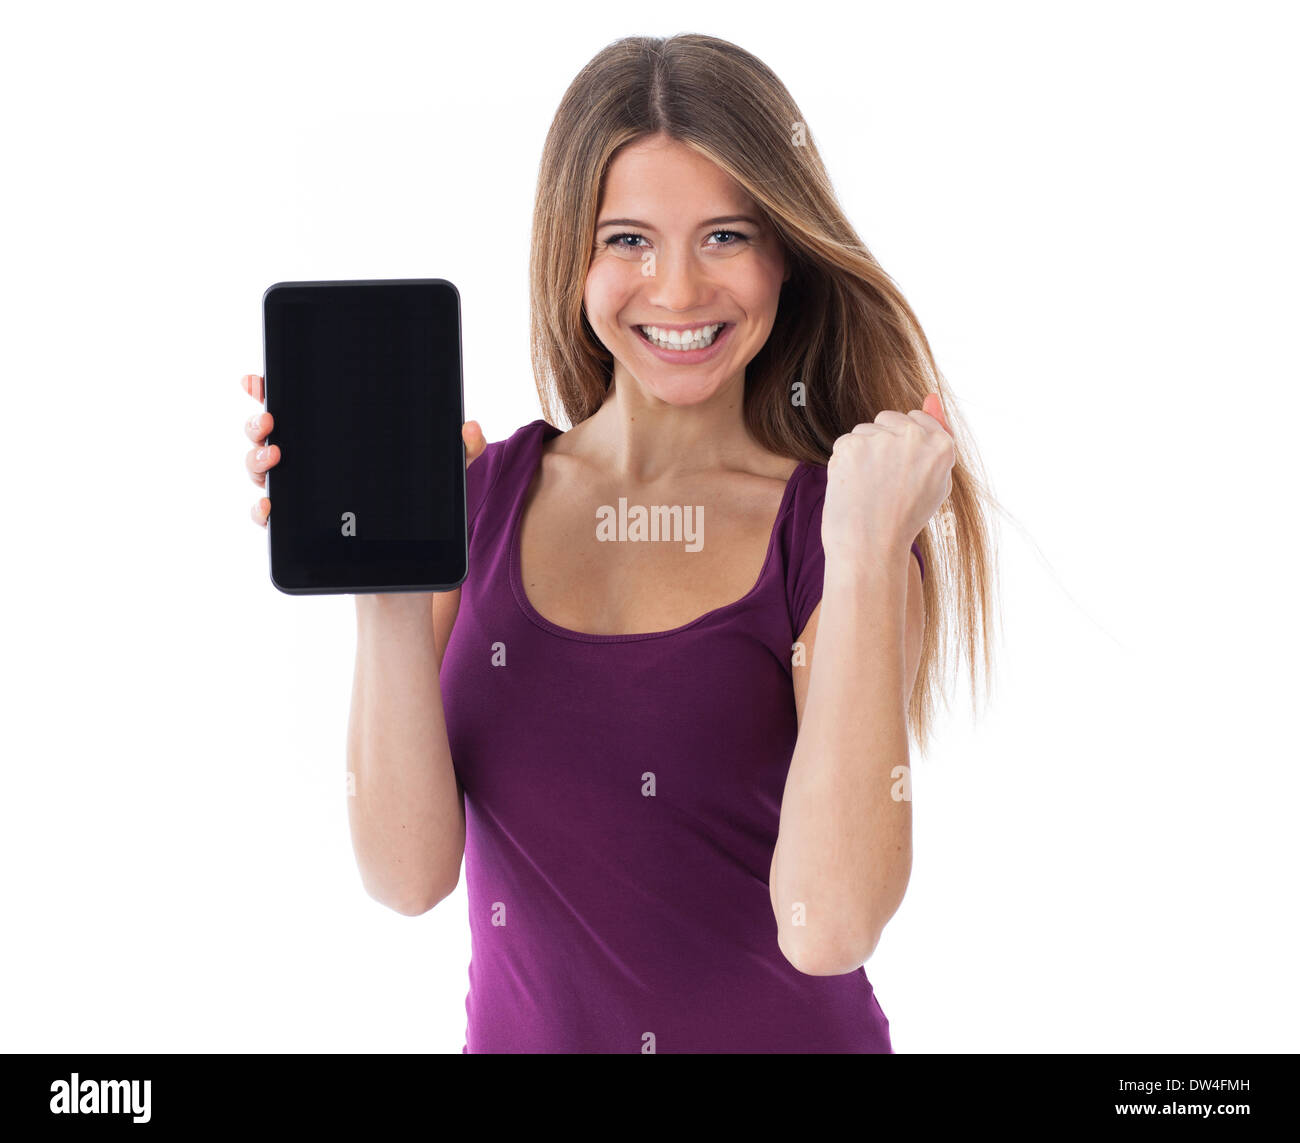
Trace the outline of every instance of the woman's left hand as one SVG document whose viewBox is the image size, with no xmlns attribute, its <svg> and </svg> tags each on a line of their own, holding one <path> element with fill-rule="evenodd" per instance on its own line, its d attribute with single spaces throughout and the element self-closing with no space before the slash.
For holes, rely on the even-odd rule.
<svg viewBox="0 0 1300 1143">
<path fill-rule="evenodd" d="M 826 562 L 845 567 L 879 566 L 900 549 L 905 551 L 952 492 L 951 474 L 956 458 L 955 444 L 938 395 L 930 392 L 923 401 L 923 409 L 909 412 L 881 411 L 873 423 L 861 424 L 836 440 L 828 464 L 827 485 L 822 518 L 822 539 Z"/>
</svg>

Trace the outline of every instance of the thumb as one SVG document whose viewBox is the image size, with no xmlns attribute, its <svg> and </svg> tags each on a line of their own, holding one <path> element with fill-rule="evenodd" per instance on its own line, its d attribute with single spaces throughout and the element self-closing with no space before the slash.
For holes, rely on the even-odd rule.
<svg viewBox="0 0 1300 1143">
<path fill-rule="evenodd" d="M 945 430 L 952 436 L 951 430 L 944 413 L 942 403 L 938 394 L 931 392 L 926 397 L 923 402 L 922 410 L 939 421 Z"/>
<path fill-rule="evenodd" d="M 466 452 L 466 468 L 482 454 L 486 447 L 486 441 L 480 425 L 475 421 L 467 421 L 462 428 L 462 438 L 465 444 Z"/>
</svg>

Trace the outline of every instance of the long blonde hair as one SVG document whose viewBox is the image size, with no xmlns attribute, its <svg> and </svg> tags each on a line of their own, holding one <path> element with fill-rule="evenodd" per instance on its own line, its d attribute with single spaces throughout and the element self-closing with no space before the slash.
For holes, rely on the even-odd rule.
<svg viewBox="0 0 1300 1143">
<path fill-rule="evenodd" d="M 750 194 L 783 244 L 792 276 L 784 283 L 772 334 L 745 371 L 744 418 L 753 439 L 775 454 L 825 465 L 835 439 L 884 410 L 918 410 L 928 392 L 939 393 L 957 448 L 950 498 L 917 539 L 926 570 L 923 588 L 927 617 L 917 678 L 908 707 L 908 726 L 924 752 L 952 627 L 959 631 L 975 706 L 977 652 L 981 649 L 986 681 L 991 673 L 990 629 L 994 559 L 984 505 L 996 503 L 980 477 L 977 455 L 915 313 L 845 218 L 802 113 L 778 77 L 762 61 L 728 41 L 695 33 L 664 38 L 628 37 L 609 44 L 582 68 L 561 100 L 545 142 L 538 179 L 530 260 L 530 342 L 535 381 L 549 423 L 577 425 L 601 408 L 613 373 L 613 359 L 585 318 L 583 299 L 604 175 L 620 148 L 660 133 L 695 149 L 735 179 Z"/>
</svg>

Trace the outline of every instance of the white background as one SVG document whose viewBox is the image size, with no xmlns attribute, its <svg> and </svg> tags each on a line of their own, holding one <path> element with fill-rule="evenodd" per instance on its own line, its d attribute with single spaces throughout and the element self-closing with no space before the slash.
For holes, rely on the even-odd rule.
<svg viewBox="0 0 1300 1143">
<path fill-rule="evenodd" d="M 867 966 L 899 1052 L 1296 1050 L 1297 999 L 1294 516 L 1296 213 L 1294 31 L 1284 4 L 692 4 L 540 6 L 262 3 L 23 6 L 3 40 L 3 343 L 7 507 L 0 1049 L 7 1051 L 461 1051 L 469 944 L 464 889 L 419 919 L 395 914 L 364 894 L 350 848 L 343 781 L 356 622 L 351 597 L 289 598 L 269 583 L 265 532 L 250 522 L 242 373 L 262 371 L 260 296 L 276 280 L 440 276 L 463 295 L 467 410 L 495 441 L 540 414 L 527 356 L 526 276 L 536 164 L 551 115 L 577 69 L 615 37 L 695 30 L 732 39 L 770 64 L 798 100 L 852 223 L 916 308 L 1009 515 L 1000 525 L 1003 620 L 993 700 L 972 720 L 967 678 L 959 680 L 929 756 L 914 761 L 915 863 L 906 899 Z"/>
</svg>

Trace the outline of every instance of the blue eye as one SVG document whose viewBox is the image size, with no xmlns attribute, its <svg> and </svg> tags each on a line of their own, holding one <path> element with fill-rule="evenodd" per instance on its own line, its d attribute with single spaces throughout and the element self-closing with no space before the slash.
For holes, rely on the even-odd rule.
<svg viewBox="0 0 1300 1143">
<path fill-rule="evenodd" d="M 636 233 L 619 233 L 603 241 L 603 245 L 607 247 L 614 247 L 629 250 L 638 249 L 642 247 L 622 244 L 622 239 L 636 239 L 644 241 L 644 236 Z M 734 239 L 742 241 L 749 241 L 749 236 L 743 233 L 729 230 L 718 230 L 710 233 L 710 237 L 715 237 L 719 235 L 727 235 Z M 737 244 L 736 240 L 718 243 L 719 246 L 728 246 Z"/>
</svg>

